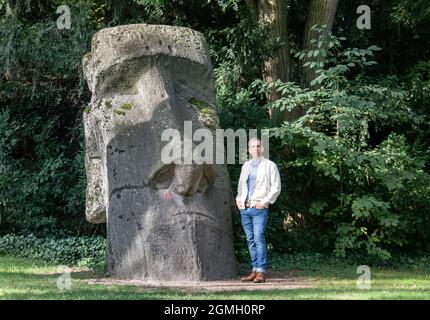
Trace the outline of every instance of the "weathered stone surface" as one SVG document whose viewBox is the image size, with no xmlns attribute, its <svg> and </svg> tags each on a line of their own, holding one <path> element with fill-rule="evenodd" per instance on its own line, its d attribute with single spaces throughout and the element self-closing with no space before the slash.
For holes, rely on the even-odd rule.
<svg viewBox="0 0 430 320">
<path fill-rule="evenodd" d="M 84 74 L 92 93 L 91 103 L 84 113 L 84 121 L 86 144 L 86 167 L 88 180 L 86 206 L 86 219 L 93 223 L 107 223 L 107 272 L 113 276 L 130 279 L 169 280 L 215 280 L 232 278 L 237 274 L 233 247 L 230 191 L 228 173 L 224 165 L 194 164 L 162 164 L 161 151 L 165 143 L 160 141 L 163 130 L 170 128 L 177 129 L 183 134 L 184 121 L 192 121 L 194 130 L 208 125 L 203 119 L 210 117 L 210 125 L 218 125 L 214 108 L 214 91 L 211 66 L 204 37 L 196 31 L 187 28 L 139 24 L 103 29 L 93 37 L 91 52 L 83 57 Z M 193 105 L 191 101 L 204 101 L 205 111 L 203 117 L 200 109 Z"/>
</svg>

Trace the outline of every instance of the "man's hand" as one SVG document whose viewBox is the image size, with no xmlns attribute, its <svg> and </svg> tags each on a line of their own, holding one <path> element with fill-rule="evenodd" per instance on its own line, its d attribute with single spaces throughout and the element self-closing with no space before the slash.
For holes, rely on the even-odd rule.
<svg viewBox="0 0 430 320">
<path fill-rule="evenodd" d="M 244 207 L 243 202 L 236 200 L 236 204 L 238 208 L 238 209 L 242 209 Z"/>
<path fill-rule="evenodd" d="M 257 201 L 255 207 L 258 209 L 264 209 L 264 207 L 259 200 L 258 203 Z"/>
</svg>

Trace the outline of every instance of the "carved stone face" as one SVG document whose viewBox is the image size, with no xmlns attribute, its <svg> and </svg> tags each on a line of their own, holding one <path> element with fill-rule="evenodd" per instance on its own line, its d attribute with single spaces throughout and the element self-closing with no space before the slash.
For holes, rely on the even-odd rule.
<svg viewBox="0 0 430 320">
<path fill-rule="evenodd" d="M 209 105 L 214 104 L 212 70 L 203 36 L 199 33 L 186 28 L 138 24 L 105 29 L 97 33 L 92 40 L 92 51 L 83 58 L 85 76 L 93 95 L 90 105 L 84 113 L 86 145 L 86 166 L 88 182 L 86 208 L 87 220 L 93 223 L 107 223 L 108 242 L 107 249 L 107 271 L 112 275 L 124 278 L 163 280 L 209 280 L 230 278 L 236 276 L 230 212 L 231 198 L 228 174 L 224 165 L 164 164 L 161 160 L 161 151 L 165 143 L 161 142 L 162 131 L 173 127 L 183 133 L 184 121 L 192 121 L 194 129 L 205 127 L 199 116 L 199 108 L 191 104 L 190 100 L 203 101 Z"/>
</svg>

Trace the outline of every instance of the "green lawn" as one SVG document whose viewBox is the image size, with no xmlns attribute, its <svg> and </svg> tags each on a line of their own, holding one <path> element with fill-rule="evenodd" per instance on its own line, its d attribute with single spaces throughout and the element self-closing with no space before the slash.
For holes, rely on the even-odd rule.
<svg viewBox="0 0 430 320">
<path fill-rule="evenodd" d="M 372 288 L 367 290 L 357 289 L 356 282 L 358 275 L 355 268 L 337 268 L 327 267 L 320 271 L 299 271 L 296 276 L 313 283 L 312 288 L 279 290 L 222 292 L 216 293 L 189 293 L 181 290 L 141 288 L 129 285 L 117 285 L 87 284 L 84 279 L 96 277 L 91 271 L 80 271 L 72 272 L 72 287 L 68 290 L 61 290 L 57 288 L 57 266 L 49 265 L 24 259 L 6 256 L 0 256 L 0 299 L 430 299 L 430 275 L 428 270 L 417 270 L 378 268 L 372 268 Z"/>
</svg>

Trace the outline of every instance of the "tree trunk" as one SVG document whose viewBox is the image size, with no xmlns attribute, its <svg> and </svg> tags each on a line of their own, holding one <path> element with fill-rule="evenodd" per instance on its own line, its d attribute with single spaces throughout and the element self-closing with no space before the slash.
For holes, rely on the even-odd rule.
<svg viewBox="0 0 430 320">
<path fill-rule="evenodd" d="M 18 5 L 15 0 L 6 0 L 6 16 L 9 17 L 16 17 L 18 8 Z"/>
<path fill-rule="evenodd" d="M 317 32 L 311 30 L 312 27 L 317 24 L 320 25 L 326 25 L 325 34 L 331 32 L 337 8 L 339 0 L 311 0 L 307 22 L 305 32 L 303 47 L 304 50 L 311 50 L 314 46 L 310 42 L 311 39 L 317 39 L 319 35 Z M 315 74 L 314 70 L 305 67 L 303 71 L 303 80 L 302 82 L 305 87 L 309 87 L 311 81 L 315 78 Z"/>
<path fill-rule="evenodd" d="M 283 0 L 261 0 L 259 3 L 259 19 L 260 23 L 269 25 L 270 29 L 270 37 L 272 42 L 275 42 L 279 38 L 283 45 L 273 53 L 273 56 L 263 63 L 263 80 L 269 83 L 279 79 L 284 82 L 289 81 L 289 64 L 290 58 L 288 40 L 287 15 L 287 1 Z M 280 98 L 280 97 L 274 90 L 267 95 L 268 102 L 274 101 Z"/>
<path fill-rule="evenodd" d="M 15 0 L 7 0 L 6 3 L 6 17 L 12 18 L 16 18 L 17 17 L 18 5 Z M 8 81 L 12 81 L 15 80 L 15 69 L 13 63 L 10 62 L 10 57 L 8 57 L 8 62 L 6 65 L 6 69 L 4 74 L 4 78 Z M 14 36 L 13 34 L 12 37 Z"/>
<path fill-rule="evenodd" d="M 250 11 L 251 17 L 256 23 L 268 25 L 270 29 L 270 40 L 274 43 L 280 40 L 283 44 L 280 48 L 276 49 L 271 58 L 264 61 L 262 68 L 262 76 L 264 81 L 271 83 L 276 80 L 280 80 L 286 82 L 290 80 L 290 65 L 291 61 L 290 57 L 288 41 L 287 12 L 287 0 L 245 0 Z M 274 90 L 273 90 L 267 94 L 267 101 L 270 102 L 274 101 L 280 98 L 280 95 Z M 269 111 L 272 119 L 274 118 L 274 114 Z"/>
<path fill-rule="evenodd" d="M 250 14 L 253 21 L 257 23 L 259 22 L 258 4 L 258 0 L 245 0 L 246 3 L 250 11 Z"/>
</svg>

